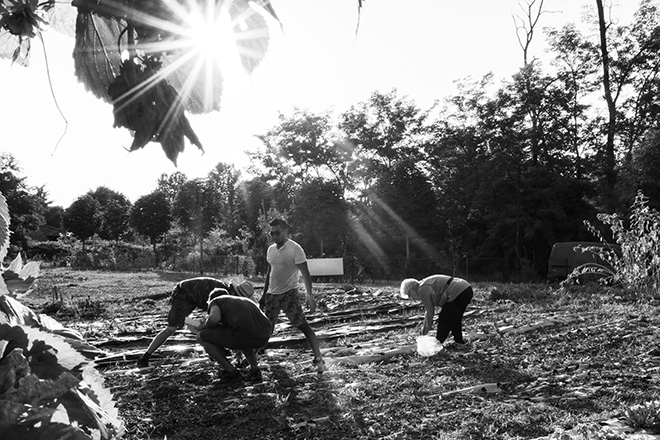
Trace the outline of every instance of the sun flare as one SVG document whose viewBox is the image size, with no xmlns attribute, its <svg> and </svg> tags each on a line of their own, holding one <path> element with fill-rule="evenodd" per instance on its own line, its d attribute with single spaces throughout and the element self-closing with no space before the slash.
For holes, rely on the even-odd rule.
<svg viewBox="0 0 660 440">
<path fill-rule="evenodd" d="M 137 43 L 137 56 L 154 56 L 164 61 L 161 69 L 151 78 L 129 92 L 136 98 L 164 79 L 176 86 L 182 103 L 187 107 L 194 101 L 193 113 L 205 113 L 218 109 L 224 84 L 246 76 L 261 61 L 268 45 L 269 30 L 264 17 L 245 0 L 163 0 L 163 8 L 156 15 L 134 10 L 130 13 L 138 25 L 151 30 L 148 38 Z"/>
</svg>

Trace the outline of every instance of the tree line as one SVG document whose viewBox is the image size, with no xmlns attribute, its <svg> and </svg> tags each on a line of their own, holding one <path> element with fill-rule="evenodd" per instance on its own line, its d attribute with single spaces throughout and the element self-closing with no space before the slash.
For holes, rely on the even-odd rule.
<svg viewBox="0 0 660 440">
<path fill-rule="evenodd" d="M 415 275 L 436 270 L 459 271 L 466 260 L 483 262 L 482 271 L 501 271 L 500 261 L 506 261 L 521 279 L 543 278 L 551 246 L 557 241 L 594 240 L 584 221 L 593 221 L 600 212 L 626 212 L 640 189 L 655 208 L 660 194 L 658 132 L 660 23 L 656 1 L 642 0 L 630 25 L 620 24 L 599 1 L 583 26 L 572 24 L 544 31 L 552 59 L 547 66 L 528 56 L 528 47 L 544 9 L 528 9 L 528 26 L 519 26 L 524 65 L 510 78 L 496 85 L 491 74 L 457 81 L 458 92 L 424 110 L 396 90 L 377 92 L 339 114 L 295 109 L 289 114 L 281 114 L 277 124 L 260 137 L 262 148 L 250 153 L 250 166 L 245 175 L 230 164 L 218 163 L 204 179 L 189 179 L 180 172 L 161 176 L 154 191 L 131 204 L 126 197 L 105 187 L 88 192 L 66 209 L 48 206 L 45 188 L 30 189 L 12 167 L 12 160 L 5 155 L 2 192 L 8 196 L 14 230 L 11 243 L 18 249 L 27 248 L 26 233 L 39 224 L 58 222 L 83 242 L 95 235 L 116 242 L 146 237 L 157 255 L 159 245 L 171 241 L 173 228 L 187 235 L 201 256 L 209 236 L 222 240 L 229 253 L 244 253 L 261 259 L 268 241 L 264 224 L 275 215 L 287 219 L 310 257 L 341 256 L 377 276 Z"/>
</svg>

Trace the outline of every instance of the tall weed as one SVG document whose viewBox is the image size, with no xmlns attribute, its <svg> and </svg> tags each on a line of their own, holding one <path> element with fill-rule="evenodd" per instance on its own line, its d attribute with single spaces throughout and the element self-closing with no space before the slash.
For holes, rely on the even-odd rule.
<svg viewBox="0 0 660 440">
<path fill-rule="evenodd" d="M 598 214 L 597 219 L 610 228 L 614 240 L 620 247 L 620 251 L 616 251 L 611 247 L 586 248 L 607 263 L 606 265 L 591 263 L 586 264 L 575 269 L 568 277 L 567 282 L 573 282 L 587 275 L 592 274 L 598 276 L 601 282 L 623 287 L 639 294 L 654 292 L 660 287 L 660 213 L 648 206 L 648 199 L 639 191 L 631 207 L 630 221 L 628 227 L 625 220 L 618 214 Z M 585 220 L 585 225 L 602 243 L 607 244 L 600 231 Z"/>
</svg>

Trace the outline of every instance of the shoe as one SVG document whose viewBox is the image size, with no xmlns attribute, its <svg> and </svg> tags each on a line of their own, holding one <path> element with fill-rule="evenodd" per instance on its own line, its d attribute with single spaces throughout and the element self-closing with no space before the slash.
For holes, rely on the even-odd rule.
<svg viewBox="0 0 660 440">
<path fill-rule="evenodd" d="M 244 356 L 240 355 L 236 355 L 232 364 L 236 369 L 244 369 L 250 366 L 249 362 L 248 361 Z"/>
<path fill-rule="evenodd" d="M 247 375 L 246 375 L 245 379 L 251 382 L 262 382 L 263 380 L 261 369 L 257 368 L 255 369 L 250 369 Z"/>
<path fill-rule="evenodd" d="M 469 349 L 470 345 L 469 341 L 465 340 L 464 341 L 463 343 L 456 342 L 454 343 L 454 347 L 455 349 L 460 351 L 464 351 Z"/>
<path fill-rule="evenodd" d="M 327 370 L 324 360 L 321 358 L 314 358 L 312 362 L 313 366 L 316 368 L 319 373 L 321 373 Z"/>
<path fill-rule="evenodd" d="M 138 359 L 137 363 L 137 367 L 139 368 L 143 368 L 148 367 L 149 363 L 150 354 L 146 353 L 145 353 Z"/>
<path fill-rule="evenodd" d="M 227 384 L 229 384 L 239 382 L 243 380 L 243 377 L 239 370 L 235 370 L 232 372 L 228 372 L 224 370 L 221 370 L 222 372 L 220 376 L 220 383 Z"/>
</svg>

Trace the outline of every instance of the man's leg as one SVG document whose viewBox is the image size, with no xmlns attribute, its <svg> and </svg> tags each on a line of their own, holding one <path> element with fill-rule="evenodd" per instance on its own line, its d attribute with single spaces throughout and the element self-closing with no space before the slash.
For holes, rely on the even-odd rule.
<svg viewBox="0 0 660 440">
<path fill-rule="evenodd" d="M 221 350 L 215 345 L 211 343 L 203 341 L 198 337 L 198 341 L 202 346 L 208 354 L 210 358 L 218 362 L 223 369 L 224 370 L 230 373 L 236 372 L 237 370 L 228 360 Z"/>
<path fill-rule="evenodd" d="M 322 357 L 319 344 L 318 339 L 314 331 L 306 321 L 304 324 L 297 326 L 302 332 L 305 336 L 308 342 L 308 343 L 314 354 L 315 359 L 322 359 Z"/>
<path fill-rule="evenodd" d="M 319 343 L 316 334 L 307 321 L 304 314 L 297 291 L 295 289 L 282 295 L 282 299 L 279 304 L 289 319 L 291 324 L 301 330 L 314 354 L 313 362 L 319 371 L 323 371 L 325 366 L 320 349 Z"/>
<path fill-rule="evenodd" d="M 280 295 L 264 294 L 262 298 L 263 298 L 264 302 L 264 313 L 269 320 L 271 324 L 271 335 L 274 334 L 274 330 L 276 322 L 281 310 L 280 301 Z M 255 353 L 263 353 L 266 343 L 264 346 L 258 349 Z"/>
<path fill-rule="evenodd" d="M 151 354 L 155 351 L 175 332 L 177 328 L 182 328 L 184 325 L 185 318 L 193 312 L 198 304 L 175 297 L 172 299 L 172 303 L 167 318 L 167 327 L 158 334 L 156 336 L 152 341 L 144 354 L 138 361 L 137 366 L 141 368 L 148 366 L 148 361 Z"/>
<path fill-rule="evenodd" d="M 252 370 L 257 369 L 258 369 L 258 361 L 254 349 L 242 349 L 241 351 L 247 360 Z"/>
<path fill-rule="evenodd" d="M 227 339 L 230 333 L 230 330 L 222 326 L 211 329 L 206 329 L 199 332 L 197 336 L 197 340 L 207 353 L 209 357 L 219 363 L 222 371 L 218 371 L 221 382 L 230 383 L 241 381 L 243 377 L 239 371 L 231 364 L 223 352 L 224 348 L 227 344 Z"/>
<path fill-rule="evenodd" d="M 176 328 L 172 326 L 168 326 L 157 334 L 152 341 L 144 354 L 140 358 L 138 361 L 137 366 L 141 368 L 148 366 L 148 362 L 150 357 L 171 335 L 175 333 Z"/>
</svg>

